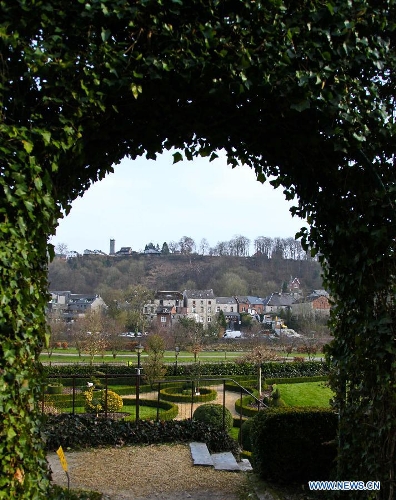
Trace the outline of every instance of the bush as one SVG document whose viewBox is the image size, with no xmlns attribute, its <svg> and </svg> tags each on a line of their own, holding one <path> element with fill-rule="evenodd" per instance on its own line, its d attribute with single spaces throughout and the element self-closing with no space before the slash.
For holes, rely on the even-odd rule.
<svg viewBox="0 0 396 500">
<path fill-rule="evenodd" d="M 279 388 L 277 388 L 272 392 L 271 397 L 271 398 L 269 402 L 271 407 L 281 407 L 285 406 L 285 402 L 281 399 L 280 394 Z"/>
<path fill-rule="evenodd" d="M 243 397 L 236 400 L 234 406 L 236 412 L 246 417 L 252 417 L 256 415 L 259 411 L 258 404 L 256 400 L 253 396 L 248 395 Z M 253 391 L 253 395 L 257 396 L 257 391 Z M 265 407 L 262 405 L 260 405 L 260 411 Z"/>
<path fill-rule="evenodd" d="M 210 404 L 204 404 L 200 406 L 194 411 L 193 415 L 193 419 L 203 422 L 213 427 L 222 428 L 224 422 L 225 430 L 230 430 L 233 426 L 233 418 L 231 412 L 226 408 L 219 404 L 208 403 Z"/>
<path fill-rule="evenodd" d="M 46 392 L 49 394 L 62 394 L 63 390 L 63 385 L 60 383 L 52 383 L 47 385 Z"/>
<path fill-rule="evenodd" d="M 252 449 L 252 460 L 254 469 L 264 480 L 282 483 L 306 482 L 315 478 L 315 480 L 326 480 L 330 478 L 336 455 L 335 441 L 337 432 L 337 415 L 329 409 L 307 408 L 287 408 L 271 408 L 256 415 L 251 425 Z"/>
<path fill-rule="evenodd" d="M 327 375 L 329 372 L 328 364 L 324 362 L 311 361 L 307 361 L 303 363 L 298 363 L 290 362 L 286 363 L 268 362 L 262 364 L 262 378 L 297 377 Z M 226 376 L 234 378 L 238 376 L 246 377 L 256 377 L 257 371 L 257 366 L 251 363 L 220 362 L 222 363 L 205 363 L 200 365 L 201 377 L 208 376 L 217 376 L 221 377 Z M 83 375 L 90 376 L 93 371 L 93 366 L 74 363 L 76 364 L 44 366 L 44 372 L 49 376 L 60 377 L 58 376 Z M 133 377 L 136 375 L 136 368 L 133 366 L 109 364 L 102 364 L 94 368 L 106 374 L 118 374 L 129 375 Z M 193 375 L 195 367 L 193 363 L 188 365 L 178 365 L 178 376 L 188 376 Z M 174 375 L 174 365 L 167 365 L 167 376 Z"/>
<path fill-rule="evenodd" d="M 245 420 L 242 425 L 239 431 L 238 440 L 242 447 L 243 451 L 247 451 L 252 452 L 251 429 L 254 424 L 254 419 L 250 418 L 252 419 Z"/>
<path fill-rule="evenodd" d="M 217 398 L 217 393 L 215 390 L 208 388 L 201 387 L 199 395 L 192 394 L 192 389 L 190 388 L 185 389 L 182 387 L 168 387 L 160 390 L 161 399 L 168 401 L 189 403 L 193 399 L 194 402 L 203 402 L 212 401 Z"/>
<path fill-rule="evenodd" d="M 228 432 L 196 420 L 166 421 L 157 422 L 145 420 L 134 422 L 101 417 L 98 418 L 92 415 L 75 415 L 63 414 L 61 415 L 47 417 L 43 428 L 46 450 L 55 451 L 61 446 L 65 448 L 78 449 L 105 446 L 113 446 L 166 443 L 200 441 L 206 443 L 211 453 L 230 451 L 236 455 L 240 452 L 237 442 L 229 436 Z"/>
<path fill-rule="evenodd" d="M 85 400 L 85 409 L 88 413 L 111 412 L 118 412 L 122 409 L 123 403 L 122 397 L 110 390 L 105 391 L 105 390 L 96 391 L 90 388 L 84 392 Z"/>
</svg>

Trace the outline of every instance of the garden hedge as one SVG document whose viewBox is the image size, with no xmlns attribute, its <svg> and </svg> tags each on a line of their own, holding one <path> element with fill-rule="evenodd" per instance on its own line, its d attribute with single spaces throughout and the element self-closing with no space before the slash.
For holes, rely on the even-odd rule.
<svg viewBox="0 0 396 500">
<path fill-rule="evenodd" d="M 298 377 L 323 376 L 329 374 L 329 369 L 326 362 L 308 361 L 303 363 L 293 362 L 268 362 L 262 364 L 262 378 Z M 103 364 L 96 366 L 87 365 L 76 363 L 65 365 L 44 366 L 44 371 L 47 376 L 56 377 L 75 375 L 83 375 L 88 377 L 97 372 L 109 375 L 125 375 L 136 376 L 136 367 L 122 364 Z M 210 363 L 201 363 L 199 377 L 207 376 L 232 377 L 240 376 L 257 377 L 257 366 L 252 363 L 237 363 L 231 360 L 230 362 Z M 178 377 L 190 377 L 196 379 L 197 377 L 195 363 L 183 365 L 178 365 Z M 166 376 L 174 376 L 174 365 L 167 365 L 167 371 Z"/>
<path fill-rule="evenodd" d="M 142 399 L 140 398 L 139 402 L 140 406 L 144 406 L 156 408 L 158 407 L 163 410 L 160 416 L 160 420 L 165 421 L 171 420 L 175 418 L 178 414 L 178 406 L 168 401 L 162 401 L 147 399 Z M 123 403 L 124 407 L 129 406 L 136 406 L 136 399 L 123 399 Z"/>
<path fill-rule="evenodd" d="M 265 411 L 257 413 L 250 428 L 252 447 L 252 455 L 253 467 L 263 480 L 279 483 L 305 483 L 309 480 L 329 480 L 335 466 L 336 450 L 336 439 L 338 420 L 336 413 L 329 409 L 319 408 L 295 408 L 283 407 L 281 408 L 271 408 Z"/>
<path fill-rule="evenodd" d="M 162 400 L 176 402 L 184 403 L 195 402 L 206 402 L 215 400 L 217 397 L 217 391 L 209 388 L 201 387 L 199 395 L 193 394 L 191 390 L 187 393 L 181 393 L 182 389 L 179 385 L 179 387 L 168 387 L 160 390 L 160 397 Z"/>
<path fill-rule="evenodd" d="M 199 441 L 206 443 L 211 453 L 216 452 L 230 451 L 237 455 L 239 451 L 238 443 L 228 435 L 227 431 L 220 429 L 214 428 L 202 422 L 194 420 L 181 420 L 157 421 L 141 420 L 137 423 L 132 421 L 116 420 L 109 418 L 81 415 L 62 414 L 47 417 L 43 430 L 46 451 L 55 451 L 61 446 L 65 449 L 80 449 L 103 446 L 116 446 L 146 444 L 169 443 Z"/>
</svg>

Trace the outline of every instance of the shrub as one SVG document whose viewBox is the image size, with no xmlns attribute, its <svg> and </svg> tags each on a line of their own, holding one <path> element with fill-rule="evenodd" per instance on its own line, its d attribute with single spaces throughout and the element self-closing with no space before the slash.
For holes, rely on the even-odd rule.
<svg viewBox="0 0 396 500">
<path fill-rule="evenodd" d="M 252 417 L 256 415 L 259 410 L 257 401 L 253 396 L 247 395 L 247 396 L 240 398 L 235 401 L 234 407 L 236 412 L 244 416 L 248 417 Z M 253 391 L 253 395 L 258 395 L 257 391 Z M 263 405 L 260 405 L 260 410 L 264 409 Z"/>
<path fill-rule="evenodd" d="M 242 425 L 239 431 L 238 440 L 241 445 L 243 450 L 251 452 L 252 450 L 251 433 L 251 429 L 254 424 L 254 419 L 250 418 L 252 419 L 245 420 Z"/>
<path fill-rule="evenodd" d="M 270 401 L 269 402 L 271 407 L 281 407 L 285 406 L 285 402 L 281 399 L 279 388 L 277 388 L 272 392 Z"/>
<path fill-rule="evenodd" d="M 84 392 L 85 400 L 85 408 L 88 413 L 111 412 L 118 412 L 122 409 L 123 401 L 121 397 L 113 391 L 110 390 L 104 391 L 105 390 L 95 391 L 92 386 L 91 388 Z"/>
<path fill-rule="evenodd" d="M 184 387 L 168 387 L 160 390 L 161 399 L 169 401 L 178 402 L 191 402 L 192 397 L 194 402 L 203 402 L 212 401 L 217 398 L 217 392 L 213 389 L 201 387 L 199 395 L 192 395 L 191 387 L 186 389 Z"/>
<path fill-rule="evenodd" d="M 62 394 L 63 390 L 63 385 L 60 383 L 50 383 L 52 384 L 48 384 L 46 391 L 49 394 Z"/>
<path fill-rule="evenodd" d="M 194 411 L 193 415 L 193 419 L 206 423 L 214 427 L 221 428 L 223 427 L 223 421 L 226 430 L 230 430 L 233 426 L 233 418 L 231 412 L 226 408 L 219 404 L 210 403 L 208 404 L 204 404 L 200 406 Z"/>
<path fill-rule="evenodd" d="M 319 480 L 329 480 L 336 456 L 335 442 L 337 430 L 337 415 L 329 409 L 307 408 L 286 408 L 271 408 L 256 415 L 251 425 L 252 449 L 252 460 L 254 469 L 264 480 L 283 483 L 305 482 L 312 479 Z"/>
<path fill-rule="evenodd" d="M 98 418 L 92 415 L 77 415 L 63 414 L 58 416 L 47 416 L 43 431 L 46 449 L 50 451 L 57 450 L 60 445 L 64 448 L 79 449 L 110 445 L 114 446 L 198 441 L 205 442 L 212 453 L 230 451 L 236 455 L 240 452 L 237 442 L 229 436 L 228 432 L 196 420 L 166 421 L 155 422 L 142 419 L 139 423 L 102 417 Z"/>
</svg>

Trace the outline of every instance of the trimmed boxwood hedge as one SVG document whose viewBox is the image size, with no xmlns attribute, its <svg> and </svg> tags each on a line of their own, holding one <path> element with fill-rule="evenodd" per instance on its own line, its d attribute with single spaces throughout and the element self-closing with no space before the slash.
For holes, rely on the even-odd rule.
<svg viewBox="0 0 396 500">
<path fill-rule="evenodd" d="M 163 410 L 160 415 L 160 419 L 165 421 L 174 419 L 178 414 L 178 406 L 171 402 L 146 399 L 141 399 L 140 397 L 139 402 L 139 406 L 144 406 L 156 408 L 158 407 Z M 136 399 L 123 399 L 124 407 L 129 406 L 136 406 Z"/>
<path fill-rule="evenodd" d="M 328 376 L 307 376 L 305 377 L 301 377 L 285 378 L 287 377 L 279 378 L 270 378 L 265 380 L 265 384 L 267 385 L 282 384 L 287 384 L 300 383 L 309 382 L 328 381 Z"/>
<path fill-rule="evenodd" d="M 200 390 L 200 395 L 196 395 L 189 391 L 189 394 L 184 394 L 180 391 L 184 390 L 180 387 L 168 387 L 160 390 L 160 398 L 164 400 L 169 401 L 184 403 L 195 402 L 207 402 L 215 400 L 217 397 L 217 391 L 209 388 L 201 387 Z"/>
<path fill-rule="evenodd" d="M 236 400 L 234 405 L 235 409 L 236 412 L 244 416 L 249 417 L 254 417 L 259 411 L 257 407 L 254 407 L 250 405 L 255 402 L 255 400 L 252 396 L 248 395 L 247 396 L 240 398 Z M 252 393 L 257 396 L 257 390 Z"/>
<path fill-rule="evenodd" d="M 262 378 L 298 377 L 326 375 L 330 372 L 327 362 L 307 361 L 303 363 L 293 362 L 268 362 L 262 364 Z M 43 370 L 48 376 L 61 377 L 59 376 L 81 375 L 90 376 L 98 371 L 109 375 L 114 374 L 119 374 L 136 376 L 136 366 L 105 364 L 96 366 L 86 365 L 76 363 L 65 365 L 46 365 Z M 231 361 L 230 362 L 210 363 L 204 363 L 200 364 L 200 376 L 226 376 L 230 377 L 243 376 L 256 376 L 257 372 L 257 366 L 252 363 L 238 363 Z M 178 365 L 178 376 L 196 378 L 196 366 L 193 362 L 192 364 Z M 173 364 L 168 364 L 166 376 L 174 376 L 174 368 Z"/>
<path fill-rule="evenodd" d="M 335 443 L 336 439 L 338 420 L 337 414 L 330 409 L 320 408 L 296 408 L 284 407 L 282 408 L 271 408 L 265 411 L 257 413 L 250 428 L 252 447 L 252 458 L 254 469 L 264 480 L 279 483 L 305 483 L 309 480 L 330 480 L 337 453 Z"/>
</svg>

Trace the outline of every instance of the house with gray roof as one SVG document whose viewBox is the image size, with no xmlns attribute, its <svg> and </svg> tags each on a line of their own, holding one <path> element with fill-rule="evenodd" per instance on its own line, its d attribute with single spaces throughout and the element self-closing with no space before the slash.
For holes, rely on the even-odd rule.
<svg viewBox="0 0 396 500">
<path fill-rule="evenodd" d="M 187 316 L 202 324 L 206 328 L 214 319 L 216 312 L 216 297 L 213 292 L 213 288 L 208 290 L 184 290 L 183 294 L 185 311 Z"/>
<path fill-rule="evenodd" d="M 292 294 L 286 293 L 278 293 L 273 293 L 264 299 L 263 300 L 263 314 L 273 313 L 277 314 L 285 310 L 291 309 L 293 304 L 296 302 L 296 298 Z"/>
</svg>

